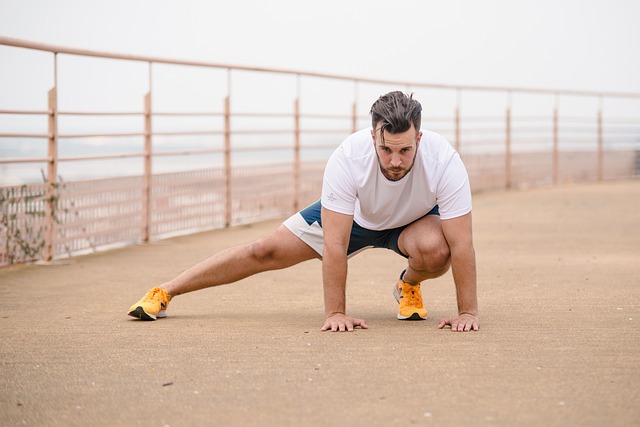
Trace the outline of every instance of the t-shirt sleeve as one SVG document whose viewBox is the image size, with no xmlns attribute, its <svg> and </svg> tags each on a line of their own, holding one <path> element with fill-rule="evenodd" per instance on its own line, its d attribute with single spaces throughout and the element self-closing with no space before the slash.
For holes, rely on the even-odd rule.
<svg viewBox="0 0 640 427">
<path fill-rule="evenodd" d="M 437 201 L 439 208 L 440 217 L 445 220 L 455 218 L 466 214 L 470 212 L 472 208 L 472 201 L 470 185 L 467 171 L 458 153 L 455 153 L 447 165 L 437 189 Z"/>
<path fill-rule="evenodd" d="M 348 162 L 348 160 L 345 156 L 342 147 L 339 147 L 332 155 L 329 159 L 325 168 L 323 180 L 322 194 L 321 203 L 323 207 L 334 212 L 350 215 L 354 215 L 357 192 Z"/>
</svg>

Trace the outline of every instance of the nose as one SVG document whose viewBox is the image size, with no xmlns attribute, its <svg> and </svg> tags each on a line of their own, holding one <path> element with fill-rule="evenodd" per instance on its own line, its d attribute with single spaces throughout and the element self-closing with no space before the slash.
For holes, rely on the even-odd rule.
<svg viewBox="0 0 640 427">
<path fill-rule="evenodd" d="M 402 159 L 400 155 L 396 153 L 395 153 L 391 155 L 390 165 L 393 167 L 398 167 L 401 165 L 402 161 Z"/>
</svg>

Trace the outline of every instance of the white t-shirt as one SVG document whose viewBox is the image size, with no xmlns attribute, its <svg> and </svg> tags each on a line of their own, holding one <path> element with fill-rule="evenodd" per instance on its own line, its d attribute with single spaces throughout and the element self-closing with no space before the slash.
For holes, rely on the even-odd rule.
<svg viewBox="0 0 640 427">
<path fill-rule="evenodd" d="M 399 181 L 390 181 L 381 172 L 370 129 L 363 129 L 346 138 L 329 159 L 325 169 L 321 202 L 326 209 L 340 213 L 354 216 L 355 222 L 366 229 L 375 230 L 390 229 L 406 225 L 424 216 L 437 204 L 439 208 L 440 217 L 444 220 L 461 216 L 471 211 L 471 194 L 468 175 L 459 155 L 445 138 L 435 132 L 424 131 L 417 153 L 414 165 L 410 172 Z"/>
</svg>

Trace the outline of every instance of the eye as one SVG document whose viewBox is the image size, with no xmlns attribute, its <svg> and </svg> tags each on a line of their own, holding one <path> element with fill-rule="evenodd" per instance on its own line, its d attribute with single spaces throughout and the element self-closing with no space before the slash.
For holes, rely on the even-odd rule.
<svg viewBox="0 0 640 427">
<path fill-rule="evenodd" d="M 411 148 L 407 147 L 402 149 L 401 148 L 401 153 L 405 154 L 411 151 Z"/>
<path fill-rule="evenodd" d="M 386 153 L 390 152 L 391 151 L 389 147 L 384 146 L 380 146 L 381 151 L 385 152 Z"/>
</svg>

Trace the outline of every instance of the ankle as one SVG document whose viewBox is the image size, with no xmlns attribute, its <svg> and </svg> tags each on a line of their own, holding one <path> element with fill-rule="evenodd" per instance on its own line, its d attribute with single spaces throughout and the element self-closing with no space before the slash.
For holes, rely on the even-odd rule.
<svg viewBox="0 0 640 427">
<path fill-rule="evenodd" d="M 413 281 L 405 279 L 405 276 L 407 272 L 407 270 L 405 270 L 401 273 L 400 280 L 404 283 L 413 286 L 420 285 L 420 281 Z"/>
</svg>

